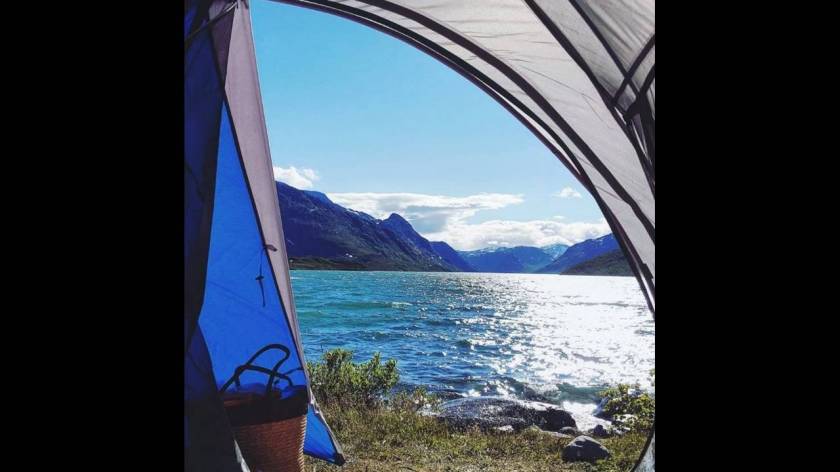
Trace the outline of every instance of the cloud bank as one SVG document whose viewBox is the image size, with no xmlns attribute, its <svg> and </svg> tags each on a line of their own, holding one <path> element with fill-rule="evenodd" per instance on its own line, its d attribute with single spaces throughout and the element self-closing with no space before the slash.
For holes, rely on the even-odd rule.
<svg viewBox="0 0 840 472">
<path fill-rule="evenodd" d="M 506 220 L 493 220 L 480 223 L 468 223 L 468 219 L 480 211 L 495 210 L 522 203 L 523 195 L 489 193 L 458 197 L 409 193 L 329 193 L 328 197 L 337 204 L 369 214 L 380 219 L 386 218 L 392 213 L 398 213 L 407 219 L 418 232 L 428 239 L 445 241 L 459 250 L 471 250 L 494 246 L 515 246 L 519 245 L 540 246 L 558 243 L 573 244 L 588 239 L 602 236 L 611 232 L 604 218 L 594 222 L 567 222 L 561 217 L 544 220 L 518 221 Z"/>
<path fill-rule="evenodd" d="M 273 169 L 275 179 L 299 189 L 310 189 L 314 186 L 314 182 L 320 178 L 313 169 L 305 168 L 298 169 L 294 165 L 288 168 L 284 168 L 279 166 L 274 166 Z"/>
<path fill-rule="evenodd" d="M 565 187 L 561 191 L 553 193 L 553 196 L 560 198 L 582 198 L 582 194 L 570 187 Z"/>
</svg>

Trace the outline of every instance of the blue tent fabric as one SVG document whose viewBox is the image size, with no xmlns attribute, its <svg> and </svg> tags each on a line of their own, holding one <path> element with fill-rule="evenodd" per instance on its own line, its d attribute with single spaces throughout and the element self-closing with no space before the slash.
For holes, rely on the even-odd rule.
<svg viewBox="0 0 840 472">
<path fill-rule="evenodd" d="M 196 322 L 203 297 L 204 280 L 214 197 L 216 156 L 223 90 L 218 74 L 209 30 L 205 30 L 193 41 L 185 54 L 185 83 L 184 202 L 184 289 L 185 315 L 189 320 L 185 341 L 185 348 Z"/>
<path fill-rule="evenodd" d="M 315 405 L 310 404 L 307 416 L 307 426 L 304 444 L 304 453 L 313 457 L 320 458 L 332 463 L 340 465 L 345 462 L 343 455 L 336 447 L 336 443 L 330 431 L 323 418 L 319 413 Z"/>
<path fill-rule="evenodd" d="M 276 0 L 335 14 L 365 24 L 412 44 L 456 70 L 493 97 L 529 128 L 591 193 L 621 245 L 651 309 L 655 314 L 655 0 L 594 2 L 535 0 L 355 0 Z M 241 175 L 225 167 L 224 179 L 218 179 L 219 190 L 239 197 L 243 179 L 254 210 L 246 216 L 256 222 L 260 238 L 254 237 L 252 225 L 242 225 L 243 245 L 231 245 L 239 266 L 223 257 L 227 248 L 213 249 L 208 274 L 214 273 L 213 264 L 230 264 L 231 274 L 224 274 L 202 294 L 205 257 L 208 211 L 223 199 L 213 197 L 213 185 L 206 182 L 214 162 L 186 152 L 187 172 L 192 172 L 202 197 L 185 204 L 185 292 L 185 319 L 194 321 L 196 310 L 205 301 L 209 320 L 201 321 L 203 337 L 218 381 L 247 349 L 255 347 L 253 341 L 244 341 L 262 325 L 277 337 L 291 342 L 297 357 L 289 360 L 289 368 L 304 364 L 274 183 L 257 76 L 248 1 L 202 0 L 187 8 L 184 22 L 198 25 L 215 24 L 222 11 L 231 12 L 230 22 L 219 28 L 208 47 L 214 47 L 231 122 L 221 127 L 225 148 L 219 155 L 228 166 L 237 152 L 241 163 Z M 311 455 L 341 462 L 341 452 L 312 399 L 305 448 Z M 209 90 L 206 103 L 191 103 L 197 108 L 207 105 L 210 113 L 203 115 L 187 112 L 199 124 L 214 117 L 220 108 Z M 213 145 L 205 131 L 214 127 L 186 125 L 187 141 Z M 651 446 L 637 470 L 654 470 Z M 257 285 L 252 271 L 263 263 L 271 266 Z M 236 326 L 241 337 L 222 336 L 220 326 Z M 212 218 L 228 219 L 227 209 L 212 209 Z M 241 312 L 245 326 L 227 319 Z M 190 40 L 202 40 L 191 26 Z M 266 240 L 278 250 L 265 253 Z M 305 371 L 298 379 L 307 382 Z"/>
<path fill-rule="evenodd" d="M 185 470 L 242 471 L 243 467 L 218 390 L 233 375 L 236 368 L 267 344 L 283 344 L 291 353 L 279 369 L 297 386 L 305 386 L 310 399 L 304 453 L 338 464 L 345 462 L 341 451 L 315 403 L 309 387 L 289 282 L 287 261 L 261 107 L 251 106 L 259 94 L 247 2 L 194 1 L 185 12 L 185 172 L 184 178 L 185 324 Z M 246 371 L 240 378 L 243 385 L 265 385 L 268 379 L 263 373 Z M 269 369 L 279 360 L 280 351 L 266 351 L 256 363 Z"/>
<path fill-rule="evenodd" d="M 281 367 L 297 386 L 306 384 L 301 361 L 295 349 L 290 327 L 279 295 L 251 200 L 227 107 L 224 107 L 220 132 L 215 200 L 204 304 L 199 322 L 208 344 L 214 371 L 219 386 L 233 375 L 237 366 L 244 364 L 256 351 L 269 344 L 278 343 L 290 348 L 291 354 Z M 258 359 L 258 364 L 271 368 L 283 355 L 278 351 L 268 351 Z M 262 372 L 244 372 L 241 378 L 242 383 L 266 383 L 267 377 Z"/>
<path fill-rule="evenodd" d="M 208 29 L 197 33 L 185 51 L 185 79 L 184 218 L 184 451 L 185 471 L 241 471 L 232 434 L 216 388 L 216 383 L 204 337 L 196 325 L 202 304 L 214 200 L 219 128 L 222 108 L 223 91 L 212 43 L 212 30 Z M 193 29 L 192 24 L 197 14 L 197 8 L 192 8 L 185 19 L 185 39 Z"/>
<path fill-rule="evenodd" d="M 207 288 L 199 324 L 207 339 L 215 377 L 219 386 L 232 376 L 235 369 L 263 346 L 273 343 L 279 343 L 292 348 L 290 356 L 284 363 L 281 370 L 289 375 L 295 385 L 307 385 L 302 362 L 295 349 L 291 330 L 266 253 L 251 199 L 228 109 L 224 106 L 220 130 L 216 190 L 207 277 Z M 337 449 L 323 418 L 316 414 L 315 406 L 310 402 L 304 448 L 306 454 L 335 463 L 343 463 L 343 458 Z M 241 378 L 242 384 L 265 384 L 266 375 L 256 372 L 245 372 Z M 280 358 L 281 352 L 270 351 L 259 357 L 259 364 L 270 367 Z"/>
<path fill-rule="evenodd" d="M 206 472 L 210 471 L 227 472 L 242 472 L 234 440 L 224 408 L 218 395 L 208 352 L 200 329 L 196 329 L 191 341 L 190 348 L 185 356 L 185 416 L 184 420 L 185 430 L 185 471 Z"/>
</svg>

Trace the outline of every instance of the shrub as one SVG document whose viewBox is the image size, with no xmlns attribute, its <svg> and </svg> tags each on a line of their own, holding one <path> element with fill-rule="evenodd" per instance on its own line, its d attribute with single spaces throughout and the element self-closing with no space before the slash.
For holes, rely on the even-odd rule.
<svg viewBox="0 0 840 472">
<path fill-rule="evenodd" d="M 633 432 L 648 433 L 652 427 L 655 411 L 655 398 L 641 389 L 639 385 L 621 384 L 608 388 L 599 394 L 605 401 L 602 408 L 603 413 L 613 419 L 613 428 L 626 432 Z M 655 371 L 651 371 L 652 382 L 655 381 Z"/>
<path fill-rule="evenodd" d="M 391 359 L 382 364 L 379 352 L 375 353 L 369 361 L 361 363 L 352 363 L 353 351 L 342 349 L 334 349 L 324 353 L 320 362 L 309 362 L 307 367 L 309 372 L 312 390 L 319 402 L 325 405 L 335 404 L 350 407 L 372 407 L 379 404 L 383 396 L 390 392 L 399 380 L 399 376 L 395 360 Z"/>
</svg>

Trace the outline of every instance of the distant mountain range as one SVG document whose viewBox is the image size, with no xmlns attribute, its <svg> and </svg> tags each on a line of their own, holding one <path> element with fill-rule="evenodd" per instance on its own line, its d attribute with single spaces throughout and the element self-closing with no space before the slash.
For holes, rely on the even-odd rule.
<svg viewBox="0 0 840 472">
<path fill-rule="evenodd" d="M 461 251 L 460 253 L 466 262 L 480 272 L 523 273 L 531 273 L 545 266 L 554 260 L 553 253 L 561 254 L 569 246 L 561 245 L 553 245 L 550 252 L 543 248 L 524 246 L 490 248 L 472 251 Z"/>
<path fill-rule="evenodd" d="M 460 253 L 446 243 L 446 242 L 439 241 L 437 242 L 431 242 L 432 247 L 438 255 L 439 255 L 447 262 L 461 271 L 466 272 L 473 272 L 477 271 L 475 267 L 465 260 Z"/>
<path fill-rule="evenodd" d="M 563 254 L 536 272 L 540 273 L 563 273 L 567 270 L 579 264 L 611 251 L 619 249 L 618 243 L 612 233 L 599 238 L 587 240 L 569 247 Z"/>
<path fill-rule="evenodd" d="M 553 260 L 562 255 L 569 247 L 568 245 L 564 244 L 553 244 L 555 245 L 543 246 L 539 248 L 550 255 L 552 260 Z"/>
<path fill-rule="evenodd" d="M 381 221 L 367 214 L 343 207 L 333 202 L 324 193 L 300 190 L 277 181 L 277 187 L 286 242 L 291 268 L 296 269 L 319 269 L 488 272 L 517 273 L 559 273 L 605 275 L 630 275 L 629 268 L 613 236 L 609 235 L 570 246 L 559 244 L 541 247 L 497 247 L 471 251 L 457 251 L 443 241 L 429 241 L 414 230 L 410 223 L 396 213 Z"/>
</svg>

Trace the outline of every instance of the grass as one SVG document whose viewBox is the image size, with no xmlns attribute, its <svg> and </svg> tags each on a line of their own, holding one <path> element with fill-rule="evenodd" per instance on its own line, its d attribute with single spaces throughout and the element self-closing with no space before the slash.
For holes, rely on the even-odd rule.
<svg viewBox="0 0 840 472">
<path fill-rule="evenodd" d="M 372 409 L 341 409 L 326 407 L 324 413 L 343 448 L 347 463 L 341 468 L 307 456 L 305 471 L 310 472 L 342 471 L 349 472 L 408 471 L 422 472 L 453 471 L 476 472 L 527 471 L 610 472 L 629 471 L 639 456 L 646 439 L 645 435 L 636 433 L 600 441 L 614 454 L 612 458 L 594 465 L 583 463 L 564 463 L 561 458 L 562 449 L 571 439 L 561 439 L 533 430 L 527 430 L 517 433 L 488 433 L 477 430 L 457 431 L 434 419 L 411 411 L 394 411 L 384 407 Z"/>
<path fill-rule="evenodd" d="M 383 366 L 376 355 L 369 363 L 352 363 L 352 353 L 341 350 L 326 352 L 321 363 L 312 363 L 308 367 L 313 376 L 313 388 L 326 418 L 342 447 L 347 461 L 342 468 L 306 456 L 305 472 L 436 472 L 440 471 L 481 472 L 521 471 L 526 472 L 630 472 L 640 454 L 647 438 L 645 432 L 633 432 L 621 436 L 598 440 L 612 452 L 612 457 L 596 464 L 562 462 L 562 449 L 572 440 L 559 438 L 532 429 L 511 433 L 455 429 L 433 418 L 417 412 L 418 406 L 436 403 L 423 391 L 390 395 L 390 402 L 371 402 L 372 395 L 390 391 L 398 377 L 390 368 L 390 361 Z"/>
</svg>

